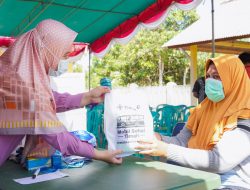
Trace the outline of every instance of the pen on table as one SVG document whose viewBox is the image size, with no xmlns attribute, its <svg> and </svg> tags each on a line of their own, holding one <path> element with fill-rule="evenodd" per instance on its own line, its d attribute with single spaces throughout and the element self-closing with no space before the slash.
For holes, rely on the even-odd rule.
<svg viewBox="0 0 250 190">
<path fill-rule="evenodd" d="M 35 179 L 39 173 L 41 168 L 37 168 L 33 174 L 32 177 L 32 179 Z"/>
</svg>

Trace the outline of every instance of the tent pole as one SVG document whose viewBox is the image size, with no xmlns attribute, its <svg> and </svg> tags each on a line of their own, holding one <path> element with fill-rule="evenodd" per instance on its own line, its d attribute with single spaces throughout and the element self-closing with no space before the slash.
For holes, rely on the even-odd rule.
<svg viewBox="0 0 250 190">
<path fill-rule="evenodd" d="M 214 2 L 215 1 L 211 0 L 211 8 L 212 22 L 212 58 L 216 57 L 215 56 L 215 44 L 214 29 Z"/>
<path fill-rule="evenodd" d="M 90 68 L 91 64 L 91 50 L 89 46 L 88 45 L 89 49 L 89 62 L 88 60 L 89 64 L 88 62 L 89 70 L 89 92 L 91 88 L 91 75 L 90 77 L 91 73 L 91 66 Z"/>
</svg>

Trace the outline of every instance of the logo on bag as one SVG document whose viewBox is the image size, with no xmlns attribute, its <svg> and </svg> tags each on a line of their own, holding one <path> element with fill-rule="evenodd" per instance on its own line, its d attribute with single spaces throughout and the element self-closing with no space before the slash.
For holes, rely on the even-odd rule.
<svg viewBox="0 0 250 190">
<path fill-rule="evenodd" d="M 137 142 L 138 138 L 142 138 L 143 137 L 145 133 L 145 129 L 144 116 L 142 115 L 122 115 L 124 116 L 119 116 L 117 119 L 117 144 L 125 144 Z"/>
<path fill-rule="evenodd" d="M 123 128 L 127 127 L 125 128 L 134 127 L 144 127 L 144 116 L 142 115 L 125 115 L 123 116 L 119 116 L 117 119 L 117 128 Z"/>
<path fill-rule="evenodd" d="M 125 106 L 120 104 L 117 106 L 118 110 L 122 111 L 120 110 L 127 110 L 125 111 L 131 110 L 136 111 L 140 109 L 140 105 L 130 106 L 125 105 L 127 106 Z"/>
</svg>

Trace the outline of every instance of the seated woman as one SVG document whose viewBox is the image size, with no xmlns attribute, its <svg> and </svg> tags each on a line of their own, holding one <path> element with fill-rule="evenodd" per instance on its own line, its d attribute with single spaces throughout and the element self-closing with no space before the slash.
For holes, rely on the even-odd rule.
<svg viewBox="0 0 250 190">
<path fill-rule="evenodd" d="M 170 137 L 162 136 L 156 133 L 157 140 L 144 140 L 140 141 L 137 149 L 139 149 L 141 154 L 166 157 L 168 161 L 172 161 L 183 166 L 206 171 L 217 173 L 221 175 L 222 184 L 221 188 L 234 189 L 250 189 L 250 98 L 250 82 L 246 71 L 241 61 L 236 56 L 222 56 L 217 58 L 208 60 L 206 64 L 206 79 L 205 90 L 207 97 L 202 103 L 192 110 L 186 125 L 182 131 L 175 137 Z"/>
</svg>

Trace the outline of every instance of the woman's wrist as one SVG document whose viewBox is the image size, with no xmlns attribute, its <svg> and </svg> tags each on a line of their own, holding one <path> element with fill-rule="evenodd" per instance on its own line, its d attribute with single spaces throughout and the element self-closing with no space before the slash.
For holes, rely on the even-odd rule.
<svg viewBox="0 0 250 190">
<path fill-rule="evenodd" d="M 94 147 L 93 156 L 92 158 L 96 160 L 103 160 L 102 153 L 103 152 L 99 150 L 95 148 Z"/>
<path fill-rule="evenodd" d="M 162 137 L 159 133 L 155 132 L 154 132 L 156 139 L 162 141 Z"/>
<path fill-rule="evenodd" d="M 84 92 L 86 93 L 83 93 L 80 105 L 82 106 L 80 107 L 83 107 L 89 104 L 91 104 L 91 100 L 90 93 L 88 92 Z"/>
</svg>

